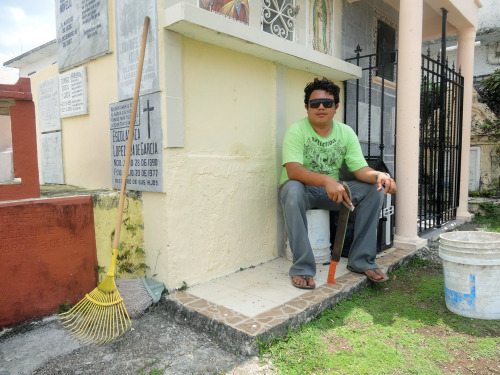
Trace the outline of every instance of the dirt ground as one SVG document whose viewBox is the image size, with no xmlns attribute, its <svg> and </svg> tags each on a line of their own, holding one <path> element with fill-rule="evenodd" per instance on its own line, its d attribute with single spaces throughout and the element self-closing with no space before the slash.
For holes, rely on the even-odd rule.
<svg viewBox="0 0 500 375">
<path fill-rule="evenodd" d="M 0 375 L 47 375 L 62 374 L 66 375 L 149 374 L 183 375 L 188 374 L 270 375 L 274 373 L 270 365 L 260 363 L 257 357 L 248 357 L 231 352 L 220 346 L 204 334 L 195 331 L 186 326 L 175 323 L 166 313 L 162 306 L 158 307 L 134 320 L 131 332 L 106 345 L 99 346 L 82 344 L 70 337 L 60 326 L 56 316 L 24 323 L 14 327 L 0 331 Z M 429 241 L 429 246 L 421 251 L 420 256 L 439 262 L 437 241 Z M 452 230 L 477 230 L 477 225 L 468 223 Z"/>
<path fill-rule="evenodd" d="M 241 375 L 245 374 L 264 375 L 271 374 L 269 367 L 259 363 L 257 358 L 251 358 L 224 350 L 205 335 L 196 332 L 185 326 L 173 323 L 163 308 L 159 307 L 134 320 L 131 332 L 106 345 L 82 345 L 63 330 L 55 316 L 45 319 L 26 323 L 2 332 L 0 339 L 0 375 L 31 374 L 35 375 L 118 374 L 223 374 Z"/>
</svg>

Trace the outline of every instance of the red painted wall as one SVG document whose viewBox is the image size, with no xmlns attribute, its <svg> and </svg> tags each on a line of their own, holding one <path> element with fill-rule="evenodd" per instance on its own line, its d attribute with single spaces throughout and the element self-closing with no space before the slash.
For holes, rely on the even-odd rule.
<svg viewBox="0 0 500 375">
<path fill-rule="evenodd" d="M 0 326 L 6 326 L 18 323 L 28 319 L 50 315 L 57 312 L 60 304 L 68 301 L 72 305 L 96 287 L 97 280 L 95 268 L 97 264 L 92 198 L 87 195 L 78 197 L 43 199 L 0 204 Z"/>
<path fill-rule="evenodd" d="M 34 105 L 32 98 L 30 82 L 29 78 L 20 78 L 18 82 L 14 85 L 6 85 L 0 84 L 0 100 L 9 101 L 14 101 L 9 111 L 11 124 L 12 142 L 14 174 L 14 178 L 21 178 L 21 184 L 14 184 L 0 185 L 0 201 L 34 198 L 40 197 L 37 154 L 35 115 Z"/>
</svg>

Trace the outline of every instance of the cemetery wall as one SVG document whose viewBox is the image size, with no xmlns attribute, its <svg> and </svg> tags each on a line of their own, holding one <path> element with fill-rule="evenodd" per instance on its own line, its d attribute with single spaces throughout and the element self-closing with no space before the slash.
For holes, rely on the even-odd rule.
<svg viewBox="0 0 500 375">
<path fill-rule="evenodd" d="M 147 149 L 148 156 L 140 157 L 133 155 L 134 167 L 131 190 L 138 190 L 136 211 L 130 217 L 143 216 L 134 225 L 143 228 L 143 245 L 149 278 L 153 275 L 170 289 L 181 287 L 184 282 L 191 286 L 270 260 L 279 255 L 284 234 L 277 194 L 278 181 L 281 170 L 281 144 L 287 126 L 306 115 L 303 102 L 303 88 L 316 76 L 274 62 L 191 39 L 163 29 L 153 27 L 159 50 L 156 77 L 149 81 L 146 93 L 141 94 L 139 111 L 140 141 L 147 145 L 143 138 L 153 139 Z M 122 166 L 115 152 L 122 146 L 113 141 L 113 127 L 123 126 L 114 114 L 126 109 L 125 87 L 120 87 L 118 71 L 122 68 L 118 51 L 114 2 L 110 2 L 109 20 L 110 40 L 110 53 L 64 70 L 55 65 L 32 75 L 33 96 L 37 103 L 39 83 L 85 67 L 87 89 L 87 112 L 60 118 L 64 184 L 96 189 L 117 189 L 122 176 L 115 170 Z M 109 228 L 113 210 L 95 213 L 96 239 L 99 266 L 107 266 L 106 260 L 110 250 Z M 159 9 L 157 25 L 162 25 L 163 10 Z M 157 179 L 144 178 L 151 169 Z M 143 168 L 143 163 L 154 163 L 153 167 Z M 336 113 L 340 120 L 343 116 L 341 110 Z M 39 144 L 43 140 L 38 128 Z M 47 182 L 41 172 L 40 181 Z M 39 164 L 44 156 L 39 154 Z"/>
</svg>

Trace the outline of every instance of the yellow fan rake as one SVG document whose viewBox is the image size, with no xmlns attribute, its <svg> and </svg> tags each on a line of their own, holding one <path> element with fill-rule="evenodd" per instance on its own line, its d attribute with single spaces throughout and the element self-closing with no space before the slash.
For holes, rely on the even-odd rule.
<svg viewBox="0 0 500 375">
<path fill-rule="evenodd" d="M 79 339 L 90 342 L 103 343 L 110 341 L 120 336 L 131 326 L 131 322 L 115 283 L 115 279 L 114 274 L 118 250 L 113 248 L 113 255 L 112 264 L 106 276 L 99 286 L 89 293 L 68 312 L 60 314 L 60 322 L 69 332 Z"/>
<path fill-rule="evenodd" d="M 115 281 L 115 271 L 117 259 L 125 197 L 125 191 L 129 169 L 135 123 L 139 94 L 149 23 L 149 17 L 145 17 L 143 29 L 139 61 L 137 71 L 128 136 L 121 188 L 113 244 L 111 265 L 103 281 L 70 310 L 60 315 L 61 325 L 78 338 L 90 342 L 103 343 L 113 340 L 120 336 L 132 325 L 122 298 L 119 293 Z"/>
</svg>

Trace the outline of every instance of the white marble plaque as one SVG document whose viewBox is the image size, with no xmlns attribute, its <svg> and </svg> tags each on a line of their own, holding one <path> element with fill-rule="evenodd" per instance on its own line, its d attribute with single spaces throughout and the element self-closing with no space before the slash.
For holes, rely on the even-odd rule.
<svg viewBox="0 0 500 375">
<path fill-rule="evenodd" d="M 127 190 L 163 192 L 162 143 L 161 110 L 161 93 L 154 93 L 139 98 L 134 134 L 134 138 L 127 181 Z M 112 163 L 112 186 L 118 190 L 121 186 L 132 107 L 132 99 L 121 102 L 110 104 L 111 157 Z"/>
<path fill-rule="evenodd" d="M 145 16 L 150 17 L 150 23 L 147 40 L 141 83 L 140 95 L 142 95 L 159 91 L 158 46 L 157 34 L 158 25 L 156 4 L 156 0 L 116 0 L 116 21 L 118 80 L 118 97 L 120 101 L 133 97 L 141 43 L 144 20 Z"/>
<path fill-rule="evenodd" d="M 41 159 L 42 175 L 44 183 L 49 183 L 64 184 L 63 156 L 62 155 L 62 141 L 61 132 L 53 132 L 53 133 L 40 134 L 41 151 L 42 161 Z"/>
<path fill-rule="evenodd" d="M 468 186 L 469 191 L 475 191 L 479 190 L 480 182 L 480 164 L 481 148 L 478 146 L 471 146 L 470 149 L 469 169 Z"/>
<path fill-rule="evenodd" d="M 61 129 L 61 125 L 59 109 L 59 80 L 57 76 L 40 83 L 37 88 L 38 106 L 38 117 L 39 129 L 41 133 L 55 131 Z"/>
<path fill-rule="evenodd" d="M 108 7 L 108 0 L 55 0 L 56 16 L 56 24 L 58 55 L 58 67 L 60 72 L 64 71 L 91 59 L 104 55 L 110 51 L 109 44 Z"/>
<path fill-rule="evenodd" d="M 62 118 L 80 115 L 88 113 L 87 106 L 87 88 L 86 67 L 83 66 L 64 73 L 59 76 L 59 89 L 60 117 Z"/>
</svg>

